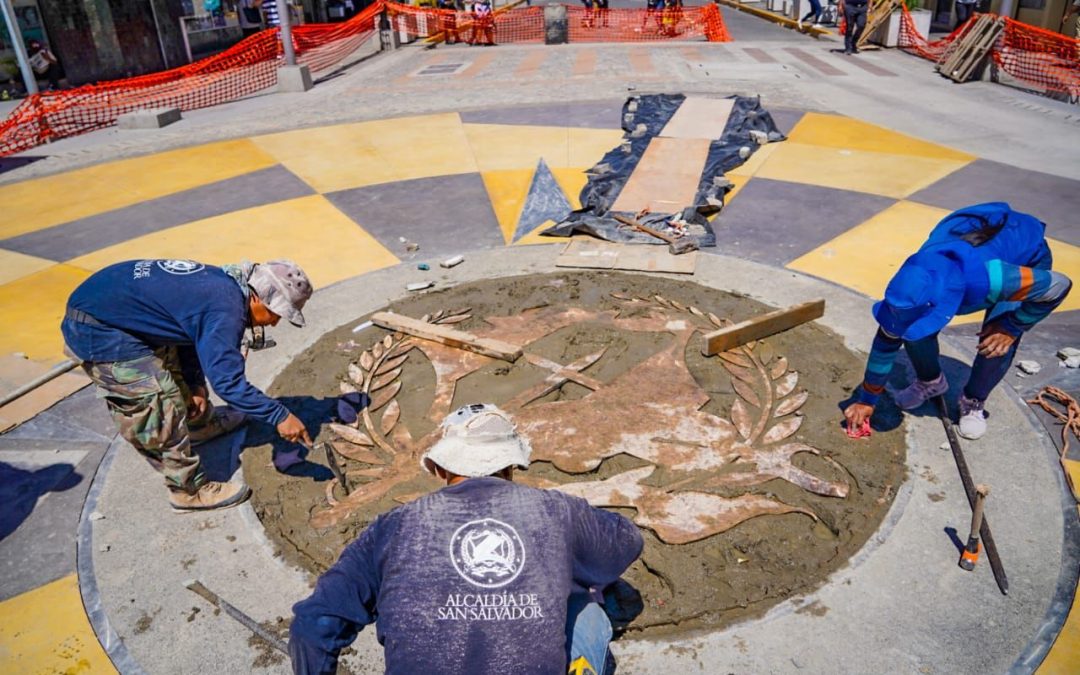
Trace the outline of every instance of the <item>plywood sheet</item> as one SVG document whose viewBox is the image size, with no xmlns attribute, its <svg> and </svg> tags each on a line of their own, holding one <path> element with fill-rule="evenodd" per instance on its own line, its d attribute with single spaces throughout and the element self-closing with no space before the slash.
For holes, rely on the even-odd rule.
<svg viewBox="0 0 1080 675">
<path fill-rule="evenodd" d="M 691 139 L 654 137 L 613 205 L 612 210 L 636 213 L 644 209 L 659 213 L 670 213 L 679 211 L 692 204 L 707 157 L 710 143 L 710 139 Z"/>
<path fill-rule="evenodd" d="M 568 243 L 563 252 L 556 260 L 556 267 L 602 269 L 673 273 L 680 274 L 693 274 L 696 269 L 698 255 L 696 251 L 676 256 L 669 253 L 666 246 L 652 245 L 626 245 L 591 239 L 575 239 Z"/>
<path fill-rule="evenodd" d="M 717 99 L 697 97 L 687 97 L 665 126 L 660 136 L 670 138 L 720 139 L 726 127 L 735 99 Z"/>
</svg>

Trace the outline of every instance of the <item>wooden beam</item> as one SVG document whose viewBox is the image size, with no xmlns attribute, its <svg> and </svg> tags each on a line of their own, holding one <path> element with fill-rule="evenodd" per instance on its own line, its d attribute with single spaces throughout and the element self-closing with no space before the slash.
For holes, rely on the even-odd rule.
<svg viewBox="0 0 1080 675">
<path fill-rule="evenodd" d="M 370 318 L 375 325 L 391 330 L 400 331 L 412 336 L 513 363 L 522 356 L 522 350 L 517 346 L 498 340 L 478 337 L 469 333 L 405 316 L 386 312 L 378 312 Z"/>
<path fill-rule="evenodd" d="M 707 356 L 730 350 L 754 340 L 770 336 L 823 316 L 825 305 L 825 299 L 817 299 L 785 309 L 777 310 L 749 320 L 706 334 L 704 338 L 702 353 Z"/>
</svg>

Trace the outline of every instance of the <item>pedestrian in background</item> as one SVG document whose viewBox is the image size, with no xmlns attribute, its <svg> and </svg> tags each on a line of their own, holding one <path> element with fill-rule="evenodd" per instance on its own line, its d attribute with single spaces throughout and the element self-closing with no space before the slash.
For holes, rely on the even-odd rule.
<svg viewBox="0 0 1080 675">
<path fill-rule="evenodd" d="M 30 40 L 27 45 L 28 51 L 28 58 L 31 68 L 34 72 L 36 77 L 43 77 L 49 81 L 50 89 L 60 89 L 59 79 L 61 71 L 57 57 L 38 40 Z"/>
<path fill-rule="evenodd" d="M 845 22 L 845 46 L 844 53 L 850 55 L 859 53 L 858 44 L 864 30 L 867 18 L 868 0 L 841 0 L 841 8 Z"/>
</svg>

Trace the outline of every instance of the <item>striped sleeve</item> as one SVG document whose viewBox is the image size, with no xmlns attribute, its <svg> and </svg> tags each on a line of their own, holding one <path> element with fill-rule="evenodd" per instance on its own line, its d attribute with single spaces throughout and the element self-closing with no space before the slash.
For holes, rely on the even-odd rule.
<svg viewBox="0 0 1080 675">
<path fill-rule="evenodd" d="M 856 402 L 873 406 L 877 404 L 902 343 L 901 338 L 891 335 L 880 328 L 874 338 L 865 373 L 863 382 L 855 393 Z"/>
<path fill-rule="evenodd" d="M 1017 337 L 1045 318 L 1063 302 L 1071 289 L 1072 283 L 1068 277 L 1056 271 L 1011 265 L 1000 260 L 993 260 L 986 264 L 990 288 L 987 299 L 990 304 L 1002 302 L 1020 302 L 1019 307 L 1003 315 L 998 322 L 1005 330 Z"/>
</svg>

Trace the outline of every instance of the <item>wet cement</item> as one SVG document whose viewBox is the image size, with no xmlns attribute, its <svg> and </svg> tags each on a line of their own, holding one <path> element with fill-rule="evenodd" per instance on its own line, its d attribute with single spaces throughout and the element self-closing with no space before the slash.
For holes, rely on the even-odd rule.
<svg viewBox="0 0 1080 675">
<path fill-rule="evenodd" d="M 888 431 L 857 442 L 847 439 L 840 425 L 840 406 L 860 380 L 865 361 L 845 348 L 838 336 L 816 324 L 807 324 L 762 341 L 800 373 L 799 387 L 811 393 L 801 410 L 805 423 L 792 439 L 818 448 L 822 455 L 796 454 L 794 464 L 822 478 L 850 484 L 846 498 L 818 496 L 780 479 L 749 488 L 715 490 L 726 497 L 751 492 L 814 511 L 819 521 L 798 513 L 755 517 L 722 533 L 689 544 L 668 545 L 645 529 L 646 550 L 623 577 L 642 594 L 644 608 L 627 629 L 642 636 L 718 627 L 763 612 L 783 599 L 812 590 L 857 551 L 877 528 L 904 478 L 905 439 L 898 412 L 881 406 L 876 419 L 886 419 Z M 470 307 L 471 318 L 453 327 L 468 331 L 481 330 L 484 316 L 513 316 L 528 308 L 549 305 L 634 312 L 610 293 L 650 298 L 654 295 L 738 321 L 772 309 L 752 300 L 680 280 L 604 272 L 582 272 L 494 279 L 411 297 L 389 305 L 389 310 L 413 317 Z M 271 463 L 271 452 L 293 452 L 268 429 L 253 430 L 243 460 L 245 477 L 254 490 L 253 505 L 283 557 L 316 573 L 333 564 L 342 549 L 378 514 L 399 505 L 399 500 L 439 487 L 434 480 L 419 473 L 395 486 L 382 500 L 366 505 L 326 530 L 312 529 L 309 517 L 327 507 L 326 484 L 332 477 L 323 457 L 314 457 L 281 473 Z M 335 416 L 341 381 L 348 381 L 347 368 L 388 332 L 376 327 L 351 332 L 369 317 L 362 316 L 327 334 L 285 368 L 271 388 L 323 441 L 337 437 L 324 426 Z M 666 334 L 618 331 L 605 326 L 581 324 L 564 328 L 529 345 L 528 351 L 564 364 L 607 346 L 606 356 L 585 372 L 604 383 L 662 348 Z M 519 363 L 493 362 L 459 381 L 453 407 L 479 401 L 504 402 L 548 373 Z M 435 426 L 424 417 L 433 399 L 434 369 L 416 349 L 402 367 L 399 401 L 402 424 L 418 439 Z M 736 395 L 729 375 L 714 357 L 702 357 L 698 338 L 686 348 L 687 368 L 710 397 L 703 410 L 728 419 Z M 549 463 L 537 462 L 520 479 L 528 483 L 542 478 L 560 483 L 602 479 L 646 463 L 621 453 L 606 460 L 593 472 L 567 475 Z M 542 400 L 585 397 L 589 390 L 571 383 Z M 345 471 L 370 468 L 365 464 L 342 458 Z M 632 518 L 633 509 L 619 509 Z"/>
</svg>

